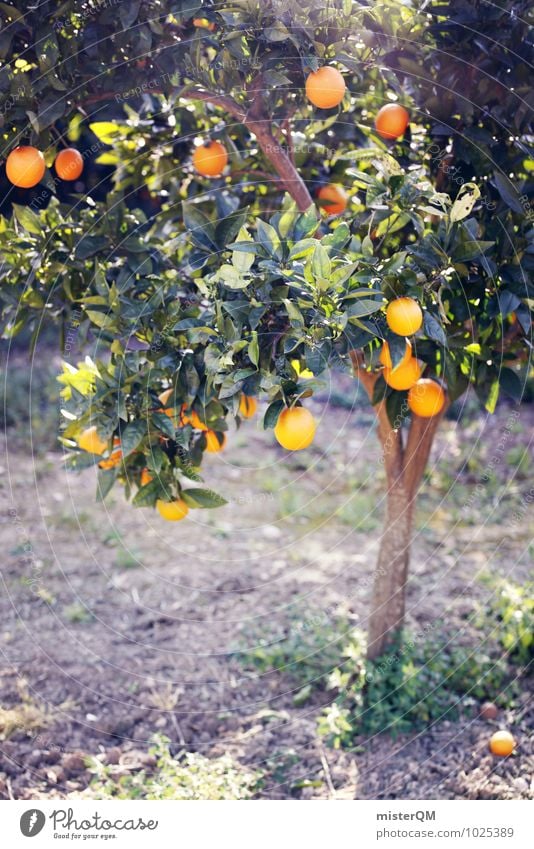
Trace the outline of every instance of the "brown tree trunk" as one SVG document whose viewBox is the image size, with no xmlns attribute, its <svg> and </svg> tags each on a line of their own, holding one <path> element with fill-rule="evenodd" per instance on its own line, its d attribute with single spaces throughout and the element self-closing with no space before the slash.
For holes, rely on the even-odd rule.
<svg viewBox="0 0 534 849">
<path fill-rule="evenodd" d="M 368 659 L 374 659 L 384 653 L 394 642 L 403 626 L 405 613 L 405 601 L 416 499 L 418 489 L 426 467 L 434 438 L 446 407 L 437 416 L 427 419 L 412 414 L 409 429 L 404 442 L 400 425 L 394 429 L 388 418 L 385 403 L 381 402 L 376 407 L 378 430 L 387 482 L 386 512 L 373 584 L 371 610 L 368 620 Z M 363 359 L 353 351 L 351 356 L 356 374 L 371 399 L 378 374 L 366 371 Z"/>
</svg>

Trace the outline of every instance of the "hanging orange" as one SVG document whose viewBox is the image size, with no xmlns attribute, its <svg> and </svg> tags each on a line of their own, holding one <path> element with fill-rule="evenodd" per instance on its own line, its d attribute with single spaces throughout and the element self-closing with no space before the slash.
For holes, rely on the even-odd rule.
<svg viewBox="0 0 534 849">
<path fill-rule="evenodd" d="M 408 406 L 413 413 L 424 418 L 430 418 L 440 413 L 444 407 L 445 401 L 445 393 L 441 386 L 436 382 L 430 379 L 420 379 L 411 387 L 408 396 Z"/>
<path fill-rule="evenodd" d="M 82 174 L 84 166 L 84 161 L 82 156 L 79 151 L 74 148 L 66 148 L 59 152 L 55 160 L 54 166 L 57 174 L 62 180 L 69 181 L 77 180 Z"/>
<path fill-rule="evenodd" d="M 45 173 L 46 166 L 43 154 L 33 146 L 19 146 L 10 152 L 6 161 L 6 175 L 8 180 L 14 185 L 20 188 L 31 188 L 37 185 L 42 179 Z"/>
<path fill-rule="evenodd" d="M 308 447 L 313 441 L 316 430 L 316 422 L 311 412 L 303 407 L 294 407 L 285 409 L 281 412 L 274 430 L 275 437 L 281 446 L 291 451 L 302 450 Z"/>
<path fill-rule="evenodd" d="M 336 184 L 328 184 L 321 187 L 317 193 L 320 205 L 328 215 L 338 215 L 344 212 L 348 204 L 348 195 L 342 187 Z"/>
<path fill-rule="evenodd" d="M 379 356 L 379 361 L 386 369 L 392 369 L 392 360 L 388 343 L 384 340 Z M 406 364 L 412 357 L 412 347 L 410 341 L 406 340 L 405 352 L 402 360 L 396 366 L 395 370 L 401 366 Z"/>
<path fill-rule="evenodd" d="M 185 518 L 189 512 L 189 508 L 183 499 L 179 498 L 171 501 L 165 501 L 159 498 L 156 502 L 156 507 L 162 518 L 168 521 L 179 521 Z"/>
<path fill-rule="evenodd" d="M 407 297 L 402 297 L 394 300 L 389 303 L 386 310 L 386 320 L 389 327 L 396 334 L 402 336 L 411 336 L 419 330 L 423 322 L 423 314 L 420 306 L 413 298 Z"/>
<path fill-rule="evenodd" d="M 241 397 L 239 407 L 239 411 L 242 416 L 247 419 L 253 417 L 256 412 L 258 404 L 256 399 L 253 397 L 247 396 L 243 394 Z"/>
<path fill-rule="evenodd" d="M 212 177 L 221 175 L 228 162 L 228 154 L 224 145 L 218 141 L 211 141 L 195 148 L 193 155 L 193 165 L 196 171 L 203 176 Z"/>
<path fill-rule="evenodd" d="M 417 359 L 410 357 L 406 362 L 402 363 L 394 369 L 384 368 L 383 373 L 385 382 L 392 388 L 399 391 L 410 389 L 419 379 L 421 374 L 422 368 Z"/>
<path fill-rule="evenodd" d="M 306 80 L 305 88 L 307 97 L 313 105 L 319 108 L 327 109 L 335 107 L 339 105 L 343 99 L 346 89 L 345 81 L 341 73 L 335 68 L 328 66 L 323 66 L 316 71 L 309 74 Z"/>
<path fill-rule="evenodd" d="M 409 123 L 409 114 L 405 108 L 398 104 L 390 103 L 382 107 L 377 114 L 375 120 L 375 127 L 379 135 L 386 139 L 395 139 L 400 137 L 404 134 Z"/>
<path fill-rule="evenodd" d="M 216 453 L 220 451 L 225 447 L 226 441 L 226 434 L 222 433 L 216 433 L 215 431 L 207 429 L 205 430 L 206 446 L 205 450 L 209 453 Z"/>
</svg>

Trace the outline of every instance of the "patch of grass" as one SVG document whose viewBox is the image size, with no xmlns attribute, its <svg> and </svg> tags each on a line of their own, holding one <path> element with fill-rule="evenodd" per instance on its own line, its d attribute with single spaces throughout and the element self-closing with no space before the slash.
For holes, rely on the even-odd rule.
<svg viewBox="0 0 534 849">
<path fill-rule="evenodd" d="M 119 768 L 102 764 L 98 759 L 90 759 L 89 769 L 96 775 L 90 786 L 84 793 L 82 797 L 95 799 L 194 800 L 242 800 L 251 799 L 258 788 L 260 775 L 247 770 L 227 755 L 212 760 L 197 753 L 182 753 L 175 757 L 170 754 L 170 741 L 162 735 L 153 737 L 153 745 L 149 752 L 158 759 L 154 771 L 142 769 L 132 774 L 119 774 Z"/>
<path fill-rule="evenodd" d="M 24 680 L 20 680 L 17 687 L 19 693 L 20 701 L 17 705 L 7 708 L 0 706 L 0 740 L 5 740 L 16 733 L 22 733 L 29 735 L 47 726 L 50 721 L 50 717 L 46 710 L 37 704 L 32 698 L 28 691 L 27 685 Z"/>
<path fill-rule="evenodd" d="M 252 668 L 260 672 L 278 672 L 287 676 L 290 683 L 298 691 L 293 698 L 297 706 L 306 702 L 315 690 L 325 688 L 328 674 L 338 665 L 342 646 L 350 627 L 346 619 L 338 618 L 330 619 L 325 611 L 317 611 L 309 614 L 301 619 L 294 619 L 283 633 L 276 638 L 271 633 L 268 637 L 265 632 L 247 635 L 247 642 L 254 646 L 238 652 L 238 658 L 245 667 Z"/>
<path fill-rule="evenodd" d="M 80 603 L 74 603 L 63 608 L 63 614 L 67 620 L 73 623 L 86 623 L 92 620 L 93 618 L 92 614 Z"/>
<path fill-rule="evenodd" d="M 115 557 L 115 565 L 121 569 L 129 569 L 138 568 L 141 562 L 139 553 L 129 550 L 121 545 L 117 550 Z"/>
<path fill-rule="evenodd" d="M 353 492 L 350 497 L 344 502 L 343 506 L 336 511 L 336 515 L 342 523 L 348 525 L 358 531 L 363 532 L 368 532 L 373 531 L 381 526 L 381 511 L 376 508 L 377 499 L 375 494 L 368 490 L 360 489 Z"/>
</svg>

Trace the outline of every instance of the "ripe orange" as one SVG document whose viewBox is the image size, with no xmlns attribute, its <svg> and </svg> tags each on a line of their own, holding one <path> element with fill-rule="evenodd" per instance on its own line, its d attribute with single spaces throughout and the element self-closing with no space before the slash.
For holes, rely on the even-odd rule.
<svg viewBox="0 0 534 849">
<path fill-rule="evenodd" d="M 343 99 L 346 88 L 344 79 L 341 73 L 335 68 L 328 66 L 323 66 L 315 72 L 311 72 L 307 77 L 305 87 L 307 97 L 313 105 L 319 108 L 328 109 L 339 105 Z"/>
<path fill-rule="evenodd" d="M 157 410 L 157 412 L 164 413 L 170 418 L 174 418 L 176 414 L 176 410 L 170 406 L 168 402 L 171 397 L 173 393 L 173 389 L 169 388 L 158 395 L 158 399 L 161 403 L 162 407 Z"/>
<path fill-rule="evenodd" d="M 185 518 L 189 512 L 189 508 L 183 499 L 179 498 L 171 501 L 164 501 L 161 499 L 156 500 L 156 507 L 160 514 L 165 520 L 172 521 L 179 521 Z"/>
<path fill-rule="evenodd" d="M 99 437 L 96 426 L 92 426 L 86 429 L 78 436 L 78 445 L 81 449 L 90 453 L 102 455 L 108 447 L 108 443 Z"/>
<path fill-rule="evenodd" d="M 317 193 L 321 206 L 328 215 L 337 215 L 344 212 L 348 203 L 348 195 L 342 187 L 336 184 L 328 184 L 321 187 Z"/>
<path fill-rule="evenodd" d="M 9 181 L 14 185 L 21 188 L 31 188 L 37 185 L 44 176 L 46 167 L 43 154 L 33 146 L 20 146 L 11 151 L 6 160 L 6 175 Z"/>
<path fill-rule="evenodd" d="M 407 361 L 402 363 L 396 369 L 384 368 L 383 373 L 384 379 L 389 386 L 396 390 L 407 390 L 414 386 L 419 379 L 421 374 L 422 368 L 417 359 L 410 357 Z"/>
<path fill-rule="evenodd" d="M 386 369 L 392 369 L 392 361 L 388 343 L 384 340 L 379 357 L 379 361 Z M 396 369 L 406 364 L 412 357 L 412 347 L 410 342 L 406 339 L 406 344 L 405 353 L 402 360 L 395 368 Z"/>
<path fill-rule="evenodd" d="M 223 144 L 218 141 L 211 141 L 195 148 L 193 155 L 193 165 L 197 172 L 203 176 L 213 177 L 221 175 L 228 162 L 228 154 Z"/>
<path fill-rule="evenodd" d="M 199 28 L 203 28 L 207 29 L 211 32 L 216 31 L 216 24 L 210 21 L 206 18 L 193 18 L 193 25 Z"/>
<path fill-rule="evenodd" d="M 122 462 L 123 456 L 120 439 L 118 438 L 114 438 L 113 445 L 113 450 L 108 458 L 99 462 L 99 468 L 106 469 L 111 469 L 116 467 Z"/>
<path fill-rule="evenodd" d="M 387 139 L 395 139 L 401 137 L 404 133 L 409 123 L 409 114 L 405 108 L 398 104 L 390 103 L 382 107 L 377 114 L 375 120 L 375 127 L 380 136 Z"/>
<path fill-rule="evenodd" d="M 212 430 L 205 429 L 206 445 L 206 451 L 209 453 L 216 453 L 220 451 L 225 447 L 226 441 L 226 435 L 223 433 L 218 433 Z"/>
<path fill-rule="evenodd" d="M 505 730 L 501 730 L 494 733 L 490 739 L 489 743 L 490 751 L 495 755 L 501 757 L 505 757 L 509 755 L 514 751 L 516 744 L 513 735 L 509 732 Z"/>
<path fill-rule="evenodd" d="M 242 416 L 247 419 L 253 417 L 257 410 L 258 405 L 257 400 L 253 397 L 247 396 L 243 394 L 241 397 L 239 407 L 239 411 Z"/>
<path fill-rule="evenodd" d="M 440 413 L 444 406 L 445 402 L 445 393 L 441 386 L 433 380 L 427 379 L 420 379 L 411 388 L 408 395 L 408 406 L 413 413 L 424 418 L 430 418 Z"/>
<path fill-rule="evenodd" d="M 146 467 L 141 471 L 140 482 L 141 487 L 145 486 L 150 483 L 153 479 L 152 475 Z"/>
<path fill-rule="evenodd" d="M 313 441 L 316 430 L 316 422 L 310 411 L 303 407 L 294 407 L 284 409 L 279 416 L 278 421 L 274 429 L 275 436 L 280 445 L 288 450 L 301 450 L 307 448 Z"/>
<path fill-rule="evenodd" d="M 207 431 L 208 429 L 207 425 L 202 421 L 196 411 L 192 410 L 190 416 L 186 412 L 187 408 L 185 404 L 183 404 L 180 413 L 180 422 L 182 426 L 189 424 L 194 428 L 198 430 Z"/>
<path fill-rule="evenodd" d="M 84 165 L 84 161 L 82 156 L 76 148 L 66 148 L 59 152 L 55 160 L 54 166 L 57 174 L 62 180 L 71 181 L 77 180 L 83 172 Z"/>
<path fill-rule="evenodd" d="M 415 300 L 409 297 L 402 297 L 394 300 L 389 303 L 386 310 L 386 320 L 389 327 L 396 334 L 402 336 L 410 336 L 417 332 L 421 326 L 423 321 L 423 314 L 420 306 Z"/>
</svg>

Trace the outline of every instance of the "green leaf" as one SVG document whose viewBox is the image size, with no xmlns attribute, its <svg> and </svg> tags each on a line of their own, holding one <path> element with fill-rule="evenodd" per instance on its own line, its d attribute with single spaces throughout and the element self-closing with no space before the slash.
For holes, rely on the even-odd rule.
<svg viewBox="0 0 534 849">
<path fill-rule="evenodd" d="M 157 429 L 166 435 L 169 439 L 174 439 L 175 433 L 175 428 L 172 419 L 164 413 L 155 412 L 151 415 L 151 419 Z"/>
<path fill-rule="evenodd" d="M 320 243 L 316 245 L 314 250 L 311 265 L 313 275 L 320 280 L 330 281 L 331 269 L 331 261 L 326 249 Z"/>
<path fill-rule="evenodd" d="M 75 257 L 78 259 L 85 259 L 105 250 L 108 244 L 107 238 L 103 236 L 83 236 L 75 248 Z"/>
<path fill-rule="evenodd" d="M 519 199 L 519 193 L 511 181 L 503 173 L 494 173 L 491 181 L 496 188 L 504 202 L 514 211 L 520 213 L 524 213 L 524 209 Z"/>
<path fill-rule="evenodd" d="M 300 328 L 304 326 L 305 322 L 301 312 L 294 302 L 289 299 L 284 299 L 284 304 L 286 308 L 288 316 L 290 320 L 292 327 L 296 328 Z"/>
<path fill-rule="evenodd" d="M 427 337 L 435 341 L 440 345 L 447 348 L 447 338 L 444 330 L 438 319 L 431 313 L 427 310 L 424 311 L 423 326 L 424 332 Z"/>
<path fill-rule="evenodd" d="M 232 265 L 241 275 L 247 273 L 253 265 L 255 258 L 255 251 L 245 252 L 241 250 L 234 250 L 232 253 Z M 242 227 L 239 232 L 237 239 L 241 243 L 249 241 L 253 245 L 253 241 L 246 227 Z"/>
<path fill-rule="evenodd" d="M 259 361 L 259 353 L 260 355 L 258 340 L 256 331 L 253 331 L 252 338 L 248 346 L 247 351 L 249 358 L 254 365 L 258 367 Z"/>
<path fill-rule="evenodd" d="M 97 480 L 97 491 L 96 500 L 100 502 L 104 500 L 106 496 L 112 488 L 117 476 L 117 469 L 98 469 Z"/>
<path fill-rule="evenodd" d="M 382 297 L 380 300 L 373 300 L 365 298 L 360 298 L 351 303 L 347 310 L 347 314 L 350 322 L 350 318 L 361 318 L 373 314 L 382 309 L 383 303 Z"/>
<path fill-rule="evenodd" d="M 140 444 L 147 432 L 147 426 L 145 420 L 137 420 L 129 423 L 121 432 L 121 445 L 124 458 L 125 457 L 129 456 Z"/>
<path fill-rule="evenodd" d="M 485 403 L 485 407 L 487 411 L 492 415 L 495 411 L 499 395 L 500 387 L 499 379 L 496 379 L 492 384 Z"/>
<path fill-rule="evenodd" d="M 158 478 L 155 478 L 147 484 L 139 489 L 132 501 L 133 506 L 137 507 L 154 506 L 157 499 L 163 494 L 163 488 Z"/>
<path fill-rule="evenodd" d="M 525 384 L 517 373 L 511 369 L 505 367 L 500 370 L 499 381 L 501 387 L 505 393 L 518 403 L 521 402 L 525 388 Z"/>
<path fill-rule="evenodd" d="M 257 240 L 269 255 L 277 259 L 282 259 L 283 252 L 282 251 L 280 239 L 277 232 L 273 226 L 259 218 L 257 221 Z"/>
<path fill-rule="evenodd" d="M 181 496 L 189 507 L 193 508 L 211 509 L 223 506 L 228 503 L 223 497 L 211 490 L 199 488 L 191 488 L 182 491 Z"/>
<path fill-rule="evenodd" d="M 480 190 L 476 184 L 469 182 L 462 185 L 450 212 L 450 221 L 454 223 L 464 219 L 470 214 L 476 202 L 480 197 Z"/>
<path fill-rule="evenodd" d="M 265 413 L 263 421 L 263 426 L 265 430 L 272 428 L 274 428 L 283 409 L 284 409 L 285 405 L 283 400 L 277 400 L 269 405 Z"/>
<path fill-rule="evenodd" d="M 27 206 L 21 206 L 14 203 L 13 206 L 13 210 L 16 218 L 23 228 L 29 232 L 38 235 L 42 233 L 42 226 L 38 216 Z"/>
</svg>

